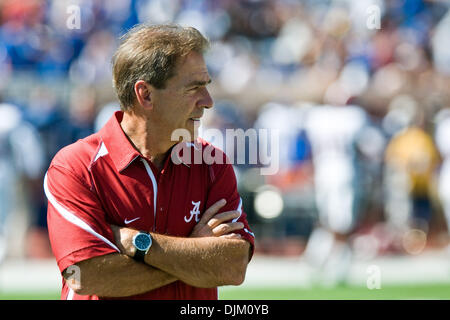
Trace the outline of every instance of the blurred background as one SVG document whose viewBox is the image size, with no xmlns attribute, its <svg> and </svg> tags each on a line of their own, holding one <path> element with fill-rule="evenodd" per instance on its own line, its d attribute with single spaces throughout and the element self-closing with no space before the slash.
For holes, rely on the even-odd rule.
<svg viewBox="0 0 450 320">
<path fill-rule="evenodd" d="M 97 131 L 119 106 L 112 87 L 110 62 L 120 36 L 136 24 L 174 22 L 199 29 L 213 44 L 205 58 L 213 81 L 209 88 L 216 106 L 206 113 L 202 129 L 267 129 L 278 134 L 278 140 L 258 138 L 279 161 L 279 169 L 275 175 L 261 175 L 262 159 L 254 164 L 245 161 L 254 141 L 246 139 L 244 158 L 238 152 L 233 160 L 243 204 L 256 239 L 256 250 L 243 287 L 221 289 L 221 298 L 244 299 L 293 299 L 350 298 L 357 299 L 450 298 L 450 252 L 449 248 L 450 194 L 450 2 L 443 0 L 217 0 L 213 1 L 199 0 L 0 0 L 0 299 L 59 299 L 60 278 L 49 244 L 46 226 L 46 199 L 42 188 L 44 175 L 52 158 L 59 149 Z"/>
</svg>

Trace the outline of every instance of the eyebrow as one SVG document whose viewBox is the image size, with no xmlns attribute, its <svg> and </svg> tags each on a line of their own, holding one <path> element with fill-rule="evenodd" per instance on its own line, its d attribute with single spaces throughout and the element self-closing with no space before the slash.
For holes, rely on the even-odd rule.
<svg viewBox="0 0 450 320">
<path fill-rule="evenodd" d="M 211 83 L 213 81 L 210 79 L 207 81 L 203 81 L 195 80 L 187 84 L 186 87 L 200 86 L 204 86 Z"/>
</svg>

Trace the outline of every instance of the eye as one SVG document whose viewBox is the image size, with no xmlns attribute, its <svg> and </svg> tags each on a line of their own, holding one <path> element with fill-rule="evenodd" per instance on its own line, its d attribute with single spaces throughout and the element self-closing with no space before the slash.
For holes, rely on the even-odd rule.
<svg viewBox="0 0 450 320">
<path fill-rule="evenodd" d="M 193 92 L 197 91 L 200 87 L 201 86 L 195 86 L 188 89 L 189 92 Z"/>
</svg>

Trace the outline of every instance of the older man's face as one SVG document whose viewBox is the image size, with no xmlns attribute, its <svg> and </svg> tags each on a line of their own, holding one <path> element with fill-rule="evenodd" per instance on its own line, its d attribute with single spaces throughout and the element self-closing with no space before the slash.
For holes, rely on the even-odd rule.
<svg viewBox="0 0 450 320">
<path fill-rule="evenodd" d="M 206 87 L 211 81 L 202 53 L 192 52 L 178 63 L 175 75 L 168 80 L 165 89 L 155 90 L 153 98 L 154 103 L 155 113 L 162 127 L 164 127 L 164 134 L 170 134 L 177 129 L 187 129 L 193 138 L 197 133 L 194 129 L 198 127 L 205 108 L 211 108 L 213 105 L 213 101 Z"/>
</svg>

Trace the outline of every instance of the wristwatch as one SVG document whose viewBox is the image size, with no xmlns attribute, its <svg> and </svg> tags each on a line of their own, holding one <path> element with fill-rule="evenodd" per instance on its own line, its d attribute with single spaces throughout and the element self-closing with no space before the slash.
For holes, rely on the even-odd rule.
<svg viewBox="0 0 450 320">
<path fill-rule="evenodd" d="M 152 244 L 152 240 L 151 235 L 147 232 L 143 231 L 139 231 L 133 238 L 133 244 L 136 249 L 136 250 L 135 254 L 133 258 L 137 260 L 137 261 L 144 262 L 144 258 L 146 254 L 149 250 Z"/>
</svg>

